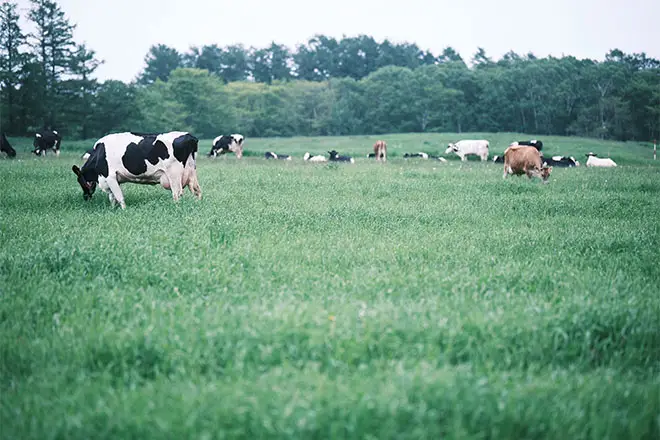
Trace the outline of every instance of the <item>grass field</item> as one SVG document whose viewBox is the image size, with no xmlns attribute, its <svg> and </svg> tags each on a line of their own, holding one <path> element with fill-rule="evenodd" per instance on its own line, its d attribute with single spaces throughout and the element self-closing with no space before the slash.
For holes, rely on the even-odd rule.
<svg viewBox="0 0 660 440">
<path fill-rule="evenodd" d="M 403 152 L 443 153 L 447 143 L 459 137 L 447 134 L 385 135 L 391 160 L 382 165 L 364 158 L 377 137 L 246 139 L 246 158 L 198 159 L 198 172 L 204 199 L 196 202 L 189 192 L 175 205 L 169 192 L 155 186 L 123 185 L 127 210 L 112 209 L 100 191 L 86 204 L 70 167 L 92 142 L 65 142 L 61 157 L 31 158 L 29 139 L 10 139 L 20 154 L 17 160 L 0 159 L 0 437 L 8 439 L 283 438 L 658 439 L 660 435 L 660 170 L 648 144 L 607 142 L 575 138 L 542 137 L 546 154 L 575 155 L 582 163 L 588 150 L 617 160 L 617 169 L 554 169 L 548 185 L 522 177 L 503 180 L 501 165 L 477 162 L 403 160 Z M 301 161 L 303 152 L 322 153 L 333 148 L 357 157 L 356 165 L 311 164 Z M 492 153 L 501 153 L 511 140 L 530 138 L 520 134 L 471 134 L 490 139 Z M 267 161 L 259 157 L 267 150 L 296 155 L 293 162 Z M 204 140 L 199 147 L 205 155 L 211 142 Z"/>
</svg>

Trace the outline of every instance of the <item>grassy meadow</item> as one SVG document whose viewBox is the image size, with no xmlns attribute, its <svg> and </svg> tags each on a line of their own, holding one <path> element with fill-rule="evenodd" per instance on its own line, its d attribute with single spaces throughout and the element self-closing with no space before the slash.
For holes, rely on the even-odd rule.
<svg viewBox="0 0 660 440">
<path fill-rule="evenodd" d="M 608 142 L 583 138 L 542 137 L 545 155 L 566 154 L 584 162 L 588 150 L 616 160 L 618 169 L 554 169 L 548 185 L 522 177 L 502 178 L 502 165 L 492 163 L 403 159 L 404 152 L 444 153 L 447 142 L 465 138 L 491 139 L 491 154 L 501 153 L 511 140 L 530 139 L 529 134 L 493 134 L 420 134 L 316 138 L 246 139 L 245 159 L 205 157 L 211 140 L 201 140 L 198 173 L 204 199 L 196 201 L 188 190 L 176 205 L 168 191 L 156 186 L 122 185 L 128 209 L 111 209 L 106 195 L 99 191 L 86 203 L 70 167 L 93 142 L 63 142 L 61 157 L 34 158 L 30 139 L 10 139 L 19 157 L 0 161 L 0 437 L 4 439 L 213 439 L 217 438 L 504 439 L 659 439 L 660 427 L 660 161 L 653 161 L 650 144 Z M 320 154 L 332 149 L 356 156 L 356 164 L 312 164 L 301 161 L 304 151 Z M 382 165 L 366 158 L 376 138 L 387 140 L 390 160 Z M 263 160 L 267 150 L 295 155 L 292 162 Z"/>
</svg>

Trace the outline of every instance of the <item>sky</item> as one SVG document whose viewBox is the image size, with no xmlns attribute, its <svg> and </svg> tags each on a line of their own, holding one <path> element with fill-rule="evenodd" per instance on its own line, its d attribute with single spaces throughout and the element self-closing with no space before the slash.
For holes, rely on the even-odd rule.
<svg viewBox="0 0 660 440">
<path fill-rule="evenodd" d="M 489 57 L 498 59 L 510 49 L 522 55 L 532 51 L 537 57 L 570 55 L 580 58 L 602 59 L 610 49 L 618 48 L 627 53 L 645 52 L 650 57 L 660 59 L 660 0 L 408 0 L 402 1 L 380 0 L 327 0 L 323 2 L 306 0 L 214 0 L 59 0 L 58 3 L 71 23 L 76 25 L 74 39 L 94 50 L 103 63 L 95 74 L 99 80 L 116 79 L 128 82 L 134 79 L 144 67 L 144 58 L 152 44 L 165 44 L 185 53 L 190 46 L 242 44 L 246 47 L 266 47 L 273 41 L 293 49 L 317 33 L 339 39 L 363 34 L 371 36 L 379 42 L 385 39 L 398 43 L 410 42 L 438 56 L 447 45 L 456 49 L 467 62 L 481 46 Z M 19 9 L 24 17 L 29 7 L 29 0 L 18 0 Z"/>
</svg>

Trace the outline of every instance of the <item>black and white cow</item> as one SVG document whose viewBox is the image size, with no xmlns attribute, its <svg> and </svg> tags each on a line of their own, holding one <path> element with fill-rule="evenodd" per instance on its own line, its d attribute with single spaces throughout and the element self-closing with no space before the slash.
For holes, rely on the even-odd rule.
<svg viewBox="0 0 660 440">
<path fill-rule="evenodd" d="M 354 159 L 352 157 L 339 155 L 339 153 L 336 150 L 328 151 L 328 152 L 330 156 L 328 161 L 332 161 L 347 162 L 354 163 Z"/>
<path fill-rule="evenodd" d="M 549 166 L 562 167 L 577 167 L 581 164 L 571 156 L 570 157 L 557 155 L 549 158 L 541 157 L 543 163 Z"/>
<path fill-rule="evenodd" d="M 522 141 L 515 141 L 510 144 L 510 146 L 518 146 L 516 145 L 525 146 L 531 146 L 535 147 L 538 151 L 542 150 L 543 145 L 542 141 L 538 140 L 526 140 Z"/>
<path fill-rule="evenodd" d="M 5 152 L 8 157 L 12 158 L 16 156 L 16 152 L 7 139 L 4 133 L 0 133 L 0 152 Z"/>
<path fill-rule="evenodd" d="M 493 162 L 498 163 L 504 163 L 504 155 L 495 155 L 492 159 Z"/>
<path fill-rule="evenodd" d="M 122 209 L 126 207 L 120 184 L 127 182 L 142 184 L 161 184 L 164 188 L 172 191 L 173 198 L 176 202 L 183 194 L 183 190 L 187 185 L 193 194 L 200 200 L 202 195 L 197 176 L 195 159 L 198 148 L 198 139 L 189 133 L 177 131 L 159 134 L 137 134 L 128 132 L 107 135 L 96 142 L 92 154 L 81 168 L 75 165 L 71 167 L 83 191 L 84 200 L 90 200 L 97 186 L 108 193 L 111 204 L 119 203 Z"/>
<path fill-rule="evenodd" d="M 243 152 L 243 148 L 244 136 L 240 134 L 233 134 L 231 135 L 220 135 L 213 140 L 211 149 L 207 156 L 212 157 L 217 157 L 217 155 L 222 155 L 231 152 L 235 153 L 237 159 L 242 158 Z"/>
<path fill-rule="evenodd" d="M 291 156 L 289 155 L 281 154 L 277 154 L 273 152 L 266 152 L 264 155 L 266 159 L 273 159 L 288 160 L 292 160 Z"/>
<path fill-rule="evenodd" d="M 415 153 L 405 153 L 403 157 L 406 158 L 417 158 L 428 159 L 429 157 L 430 156 L 426 153 L 422 152 L 419 152 Z"/>
<path fill-rule="evenodd" d="M 58 157 L 60 152 L 61 137 L 57 131 L 53 130 L 41 130 L 35 134 L 33 143 L 34 149 L 32 152 L 37 156 L 46 155 L 47 150 L 52 149 Z"/>
</svg>

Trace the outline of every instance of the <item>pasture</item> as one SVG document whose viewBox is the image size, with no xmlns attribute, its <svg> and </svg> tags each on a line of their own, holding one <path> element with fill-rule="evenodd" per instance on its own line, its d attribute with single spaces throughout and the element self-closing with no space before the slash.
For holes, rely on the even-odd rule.
<svg viewBox="0 0 660 440">
<path fill-rule="evenodd" d="M 502 165 L 491 163 L 402 159 L 404 152 L 444 153 L 447 143 L 461 137 L 448 134 L 414 134 L 370 137 L 246 139 L 244 158 L 207 159 L 210 140 L 201 141 L 198 173 L 204 199 L 196 202 L 188 190 L 178 204 L 160 187 L 123 184 L 127 210 L 111 209 L 106 195 L 99 191 L 86 203 L 70 167 L 93 142 L 62 142 L 62 156 L 31 157 L 29 139 L 9 139 L 19 153 L 17 160 L 0 159 L 0 437 L 10 439 L 201 438 L 450 438 L 657 439 L 660 435 L 660 161 L 654 163 L 650 145 L 543 136 L 544 153 L 574 155 L 582 164 L 588 151 L 617 160 L 617 169 L 553 169 L 548 186 L 521 176 L 502 179 Z M 356 164 L 312 164 L 301 161 L 304 151 L 322 154 L 332 149 L 355 156 Z M 508 143 L 530 135 L 499 133 L 461 136 L 491 139 L 491 155 L 501 153 Z M 388 162 L 382 165 L 366 158 L 376 138 L 388 141 Z M 267 150 L 295 155 L 291 162 L 262 159 Z"/>
</svg>

